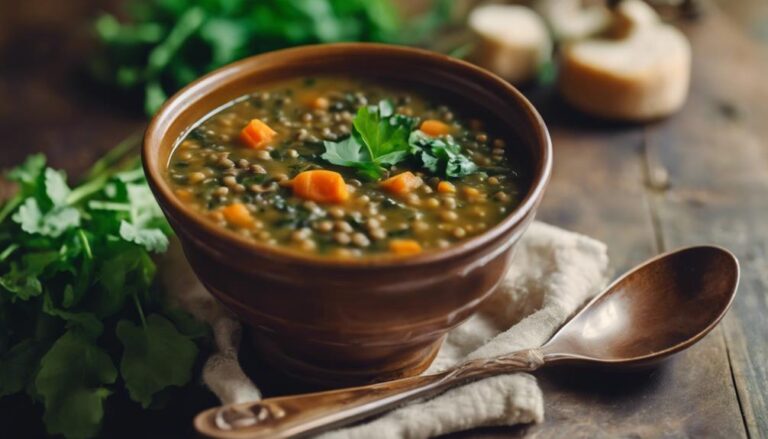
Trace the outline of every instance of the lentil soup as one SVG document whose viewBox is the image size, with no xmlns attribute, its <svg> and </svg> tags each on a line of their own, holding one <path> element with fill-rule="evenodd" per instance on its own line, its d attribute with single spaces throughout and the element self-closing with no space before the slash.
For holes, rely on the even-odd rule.
<svg viewBox="0 0 768 439">
<path fill-rule="evenodd" d="M 520 203 L 530 185 L 521 151 L 489 121 L 459 105 L 436 99 L 437 93 L 416 92 L 403 85 L 336 77 L 295 78 L 274 84 L 222 106 L 181 137 L 169 160 L 168 177 L 177 197 L 212 221 L 255 241 L 335 257 L 368 257 L 380 255 L 409 255 L 446 246 L 479 234 L 498 223 Z"/>
</svg>

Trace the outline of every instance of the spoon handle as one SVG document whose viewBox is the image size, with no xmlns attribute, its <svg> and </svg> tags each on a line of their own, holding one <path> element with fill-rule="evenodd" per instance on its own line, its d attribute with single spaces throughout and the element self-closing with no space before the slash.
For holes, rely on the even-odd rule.
<svg viewBox="0 0 768 439">
<path fill-rule="evenodd" d="M 194 421 L 195 428 L 203 436 L 222 439 L 235 439 L 286 438 L 299 435 L 315 434 L 348 424 L 394 408 L 408 401 L 433 396 L 462 383 L 498 374 L 536 370 L 544 364 L 541 352 L 536 349 L 528 349 L 489 359 L 472 360 L 436 374 L 406 378 L 364 386 L 293 396 L 271 398 L 260 401 L 226 405 L 209 409 L 198 414 Z"/>
</svg>

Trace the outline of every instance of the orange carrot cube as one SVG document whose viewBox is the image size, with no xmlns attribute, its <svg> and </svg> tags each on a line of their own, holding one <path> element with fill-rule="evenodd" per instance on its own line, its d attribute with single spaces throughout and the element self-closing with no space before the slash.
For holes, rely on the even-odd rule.
<svg viewBox="0 0 768 439">
<path fill-rule="evenodd" d="M 388 246 L 390 251 L 398 255 L 408 255 L 420 253 L 422 249 L 421 245 L 417 241 L 410 239 L 394 239 L 389 241 Z"/>
<path fill-rule="evenodd" d="M 349 191 L 343 178 L 340 173 L 326 170 L 311 170 L 299 173 L 291 182 L 294 194 L 299 197 L 316 202 L 327 203 L 340 203 L 346 201 L 349 197 Z"/>
<path fill-rule="evenodd" d="M 408 171 L 407 171 L 391 177 L 380 183 L 380 186 L 386 190 L 395 194 L 401 195 L 409 193 L 413 190 L 421 186 L 423 182 L 421 178 Z"/>
<path fill-rule="evenodd" d="M 429 119 L 422 122 L 420 126 L 420 130 L 425 133 L 431 136 L 437 136 L 449 134 L 451 131 L 451 127 L 441 121 L 432 119 Z"/>
<path fill-rule="evenodd" d="M 455 193 L 456 191 L 456 186 L 451 183 L 447 181 L 440 181 L 437 186 L 437 191 L 440 193 Z"/>
<path fill-rule="evenodd" d="M 240 137 L 241 141 L 248 147 L 254 149 L 264 149 L 274 138 L 277 133 L 265 123 L 258 119 L 252 119 L 241 132 Z"/>
<path fill-rule="evenodd" d="M 330 102 L 327 98 L 321 96 L 312 100 L 311 105 L 312 108 L 318 110 L 326 110 L 330 107 Z"/>
<path fill-rule="evenodd" d="M 181 201 L 188 202 L 192 201 L 194 197 L 193 193 L 191 191 L 184 189 L 177 189 L 175 192 L 176 195 Z"/>
<path fill-rule="evenodd" d="M 242 228 L 247 228 L 252 226 L 254 222 L 253 218 L 244 204 L 240 203 L 234 203 L 222 208 L 221 211 L 226 221 L 231 225 Z"/>
</svg>

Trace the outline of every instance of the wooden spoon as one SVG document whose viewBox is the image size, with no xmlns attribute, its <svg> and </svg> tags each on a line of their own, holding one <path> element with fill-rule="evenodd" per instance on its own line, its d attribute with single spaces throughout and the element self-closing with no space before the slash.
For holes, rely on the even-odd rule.
<svg viewBox="0 0 768 439">
<path fill-rule="evenodd" d="M 274 398 L 213 408 L 200 413 L 193 422 L 197 431 L 206 437 L 228 439 L 284 438 L 301 435 L 315 434 L 351 423 L 394 408 L 410 400 L 432 396 L 472 380 L 499 374 L 535 370 L 543 366 L 559 364 L 581 364 L 593 366 L 628 367 L 649 364 L 689 347 L 713 329 L 727 311 L 735 295 L 739 277 L 739 263 L 732 253 L 719 247 L 700 246 L 682 249 L 653 258 L 624 275 L 591 301 L 567 323 L 542 347 L 522 350 L 495 358 L 472 360 L 440 373 L 407 378 L 365 386 L 301 395 Z"/>
</svg>

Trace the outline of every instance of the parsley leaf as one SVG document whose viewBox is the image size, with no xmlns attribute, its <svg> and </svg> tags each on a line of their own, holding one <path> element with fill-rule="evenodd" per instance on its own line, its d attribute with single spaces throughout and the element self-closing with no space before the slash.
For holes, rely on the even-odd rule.
<svg viewBox="0 0 768 439">
<path fill-rule="evenodd" d="M 54 238 L 58 237 L 68 230 L 78 227 L 81 219 L 79 211 L 75 208 L 64 206 L 56 206 L 47 212 L 43 212 L 37 199 L 33 198 L 28 198 L 19 208 L 16 214 L 12 215 L 12 219 L 19 224 L 24 231 L 31 234 L 37 234 Z"/>
<path fill-rule="evenodd" d="M 11 265 L 10 271 L 0 277 L 0 285 L 9 292 L 14 294 L 13 299 L 27 300 L 42 293 L 42 285 L 39 278 L 46 268 L 59 258 L 58 252 L 48 251 L 25 254 L 20 261 L 14 261 Z"/>
<path fill-rule="evenodd" d="M 162 230 L 154 228 L 143 228 L 135 225 L 123 220 L 120 224 L 119 234 L 125 240 L 142 246 L 148 251 L 158 253 L 166 252 L 168 245 L 168 239 Z"/>
<path fill-rule="evenodd" d="M 383 100 L 376 106 L 364 106 L 359 109 L 353 121 L 354 129 L 352 135 L 338 142 L 324 141 L 326 151 L 321 157 L 331 163 L 342 166 L 357 168 L 362 176 L 371 179 L 380 178 L 383 165 L 394 165 L 406 159 L 409 154 L 408 136 L 415 123 L 414 119 L 406 116 L 394 114 L 392 105 L 389 101 Z"/>
<path fill-rule="evenodd" d="M 72 228 L 80 226 L 80 214 L 78 210 L 66 205 L 71 191 L 67 184 L 63 173 L 49 168 L 44 168 L 45 159 L 41 156 L 32 156 L 20 167 L 8 173 L 9 178 L 19 182 L 21 186 L 20 197 L 28 197 L 13 216 L 13 220 L 18 223 L 25 232 L 32 234 L 38 234 L 55 238 Z M 17 198 L 9 202 L 8 206 L 15 208 L 15 200 L 21 202 L 21 198 Z M 0 215 L 1 222 L 5 215 Z"/>
<path fill-rule="evenodd" d="M 45 168 L 46 160 L 44 155 L 40 154 L 36 154 L 28 156 L 24 163 L 13 169 L 6 174 L 9 180 L 14 181 L 22 185 L 22 189 L 34 185 Z"/>
<path fill-rule="evenodd" d="M 65 177 L 62 172 L 46 167 L 44 175 L 44 182 L 46 194 L 51 202 L 54 206 L 61 206 L 65 204 L 71 191 L 66 182 Z"/>
<path fill-rule="evenodd" d="M 30 338 L 20 342 L 3 354 L 0 358 L 0 397 L 17 393 L 25 388 L 33 376 L 38 362 L 42 354 L 41 347 Z"/>
<path fill-rule="evenodd" d="M 126 320 L 122 320 L 117 324 L 116 333 L 125 348 L 120 366 L 121 373 L 132 398 L 146 408 L 152 403 L 152 395 L 169 386 L 180 386 L 190 381 L 191 369 L 197 354 L 197 348 L 193 342 L 179 332 L 171 322 L 161 316 L 154 314 L 149 316 L 144 328 Z"/>
<path fill-rule="evenodd" d="M 357 168 L 360 175 L 364 178 L 374 180 L 380 177 L 380 168 L 375 162 L 371 160 L 368 152 L 364 149 L 362 145 L 353 135 L 339 142 L 334 142 L 324 141 L 326 151 L 321 157 L 331 163 L 341 166 Z"/>
<path fill-rule="evenodd" d="M 410 150 L 413 155 L 420 161 L 423 167 L 436 174 L 445 177 L 461 177 L 477 171 L 477 165 L 467 157 L 461 153 L 461 148 L 454 140 L 452 136 L 436 137 L 431 137 L 419 130 L 411 132 L 409 139 Z"/>
<path fill-rule="evenodd" d="M 408 151 L 408 137 L 414 123 L 414 119 L 400 115 L 395 116 L 390 102 L 385 100 L 380 102 L 378 106 L 364 106 L 359 109 L 353 121 L 355 132 L 360 138 L 366 147 L 373 162 L 393 165 L 404 159 Z"/>
<path fill-rule="evenodd" d="M 63 434 L 69 437 L 94 437 L 98 432 L 104 409 L 103 404 L 110 392 L 104 385 L 114 383 L 117 377 L 117 372 L 109 355 L 81 333 L 68 331 L 57 340 L 41 360 L 41 367 L 35 381 L 35 389 L 42 397 L 46 410 L 43 418 L 49 434 Z"/>
<path fill-rule="evenodd" d="M 324 141 L 326 151 L 322 156 L 322 158 L 332 163 L 340 166 L 353 167 L 360 163 L 370 161 L 370 156 L 360 143 L 353 135 L 341 141 L 335 142 Z"/>
<path fill-rule="evenodd" d="M 103 325 L 99 319 L 93 313 L 87 312 L 72 312 L 57 308 L 53 303 L 53 300 L 49 294 L 45 294 L 43 301 L 43 312 L 53 316 L 58 317 L 66 321 L 68 328 L 77 328 L 81 330 L 90 337 L 97 338 L 103 331 Z"/>
</svg>

